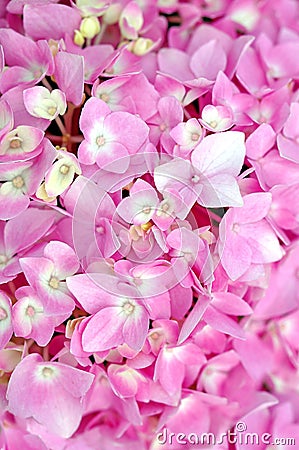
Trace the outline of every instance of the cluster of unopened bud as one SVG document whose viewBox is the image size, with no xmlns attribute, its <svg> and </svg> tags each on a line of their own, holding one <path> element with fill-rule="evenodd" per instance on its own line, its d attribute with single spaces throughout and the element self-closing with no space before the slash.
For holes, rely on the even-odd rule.
<svg viewBox="0 0 299 450">
<path fill-rule="evenodd" d="M 85 44 L 85 39 L 92 39 L 100 32 L 101 28 L 100 22 L 96 16 L 90 16 L 82 19 L 79 30 L 75 30 L 74 33 L 74 43 L 79 46 L 81 47 Z"/>
</svg>

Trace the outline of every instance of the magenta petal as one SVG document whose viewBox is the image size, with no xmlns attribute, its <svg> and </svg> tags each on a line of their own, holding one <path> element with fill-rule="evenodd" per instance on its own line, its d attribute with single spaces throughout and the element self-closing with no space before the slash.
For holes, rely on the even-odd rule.
<svg viewBox="0 0 299 450">
<path fill-rule="evenodd" d="M 195 305 L 189 314 L 182 327 L 180 333 L 178 340 L 178 344 L 180 344 L 184 342 L 189 336 L 198 324 L 202 318 L 211 300 L 207 297 L 203 297 L 198 299 Z"/>
<path fill-rule="evenodd" d="M 82 398 L 91 385 L 94 375 L 82 371 L 60 363 L 56 363 L 44 362 L 41 356 L 36 354 L 30 354 L 20 362 L 11 375 L 7 392 L 10 412 L 21 418 L 27 418 L 32 417 L 39 423 L 43 425 L 53 433 L 64 438 L 68 438 L 77 430 L 83 414 Z M 80 387 L 74 396 L 70 390 L 70 386 L 79 387 Z M 67 383 L 68 389 L 64 388 Z M 23 382 L 25 377 L 26 383 Z"/>
<path fill-rule="evenodd" d="M 158 56 L 158 60 L 159 68 L 161 72 L 170 75 L 178 80 L 183 81 L 193 79 L 194 75 L 190 69 L 189 64 L 190 57 L 184 52 L 178 49 L 174 49 L 164 48 L 159 51 Z M 180 64 L 176 63 L 180 60 Z"/>
<path fill-rule="evenodd" d="M 79 262 L 77 257 L 72 248 L 63 242 L 57 241 L 52 241 L 47 244 L 44 250 L 44 256 L 52 261 L 53 261 L 56 273 L 58 273 L 61 279 L 65 279 L 67 276 L 71 275 L 76 272 L 79 268 Z"/>
<path fill-rule="evenodd" d="M 30 202 L 29 197 L 21 192 L 19 193 L 10 192 L 3 194 L 0 189 L 0 219 L 5 220 L 10 219 L 15 217 L 19 214 L 26 210 Z"/>
<path fill-rule="evenodd" d="M 15 66 L 16 67 L 9 67 L 1 76 L 0 85 L 0 89 L 3 94 L 11 89 L 20 85 L 22 85 L 25 87 L 34 84 L 35 78 L 31 71 L 23 67 L 19 67 Z"/>
<path fill-rule="evenodd" d="M 226 314 L 238 316 L 248 315 L 252 313 L 251 307 L 243 300 L 239 297 L 231 293 L 227 292 L 217 292 L 213 294 L 213 298 L 212 305 L 217 309 Z"/>
<path fill-rule="evenodd" d="M 240 341 L 238 340 L 234 341 L 234 347 L 239 355 L 242 363 L 245 368 L 248 372 L 251 377 L 256 380 L 261 380 L 266 374 L 271 372 L 273 366 L 274 360 L 274 356 L 270 348 L 259 338 L 252 334 L 253 335 L 249 335 L 245 341 Z"/>
<path fill-rule="evenodd" d="M 100 146 L 96 157 L 96 161 L 99 167 L 112 172 L 119 173 L 124 173 L 129 166 L 130 160 L 128 152 L 125 146 L 118 142 L 110 142 L 105 144 L 102 148 Z"/>
<path fill-rule="evenodd" d="M 78 107 L 82 101 L 83 96 L 84 78 L 84 61 L 83 57 L 78 55 L 72 54 L 65 52 L 60 52 L 56 55 L 55 62 L 56 66 L 55 75 L 55 79 L 60 89 L 65 93 L 67 100 L 71 102 Z"/>
<path fill-rule="evenodd" d="M 49 229 L 51 227 L 55 217 L 55 212 L 53 211 L 30 208 L 25 211 L 15 218 L 10 220 L 6 225 L 4 233 L 5 245 L 8 252 L 12 254 L 25 249 L 40 239 Z"/>
<path fill-rule="evenodd" d="M 63 5 L 40 4 L 36 6 L 28 4 L 24 8 L 24 26 L 26 34 L 35 40 L 42 39 L 47 39 L 45 40 L 53 39 L 57 40 L 64 38 L 65 34 L 73 34 L 74 30 L 80 28 L 80 20 L 81 18 L 79 12 L 69 6 Z"/>
<path fill-rule="evenodd" d="M 207 309 L 204 314 L 204 320 L 213 328 L 223 333 L 225 333 L 237 338 L 242 339 L 246 339 L 245 333 L 238 323 L 229 317 L 214 308 L 210 305 Z"/>
<path fill-rule="evenodd" d="M 149 129 L 145 122 L 139 118 L 129 113 L 125 112 L 113 112 L 108 116 L 107 116 L 104 123 L 105 131 L 113 136 L 113 140 L 123 144 L 127 149 L 129 153 L 136 153 L 147 138 L 149 133 Z"/>
<path fill-rule="evenodd" d="M 289 160 L 299 163 L 299 146 L 296 140 L 292 140 L 283 136 L 284 135 L 280 134 L 277 137 L 277 143 L 279 151 L 281 156 Z"/>
<path fill-rule="evenodd" d="M 41 285 L 45 284 L 46 285 L 51 276 L 54 271 L 54 265 L 52 261 L 46 258 L 42 257 L 28 257 L 20 259 L 20 263 L 23 271 L 30 285 L 36 289 Z"/>
<path fill-rule="evenodd" d="M 72 294 L 76 297 L 79 302 L 86 311 L 91 314 L 94 314 L 104 307 L 114 305 L 113 297 L 98 285 L 93 279 L 93 273 L 89 274 L 80 274 L 67 278 L 67 285 Z"/>
<path fill-rule="evenodd" d="M 82 342 L 83 350 L 89 352 L 94 352 L 108 350 L 124 342 L 122 331 L 126 316 L 120 313 L 120 307 L 106 307 L 91 317 L 86 326 L 82 336 Z"/>
<path fill-rule="evenodd" d="M 159 380 L 162 386 L 166 391 L 170 395 L 174 395 L 180 391 L 184 377 L 185 373 L 184 365 L 179 361 L 175 358 L 175 354 L 172 353 L 171 349 L 166 348 L 161 350 L 156 361 L 155 369 L 154 380 Z"/>
<path fill-rule="evenodd" d="M 135 306 L 135 311 L 138 307 L 138 311 L 133 313 L 132 315 L 128 317 L 124 324 L 122 334 L 123 332 L 123 338 L 125 343 L 135 350 L 140 351 L 144 344 L 148 330 L 149 323 L 149 319 L 148 315 L 145 310 L 142 306 Z"/>
<path fill-rule="evenodd" d="M 226 55 L 220 43 L 216 40 L 212 40 L 201 47 L 192 55 L 190 62 L 190 67 L 193 72 L 197 78 L 201 77 L 210 80 L 215 80 L 219 71 L 224 71 L 226 64 L 227 60 Z"/>
<path fill-rule="evenodd" d="M 111 111 L 108 105 L 103 101 L 97 98 L 93 97 L 86 102 L 81 112 L 79 124 L 80 124 L 80 128 L 87 139 L 91 139 L 90 132 L 100 119 L 105 118 Z"/>
<path fill-rule="evenodd" d="M 4 292 L 0 291 L 0 349 L 3 349 L 11 338 L 13 331 L 11 315 L 11 301 L 10 299 Z"/>
</svg>

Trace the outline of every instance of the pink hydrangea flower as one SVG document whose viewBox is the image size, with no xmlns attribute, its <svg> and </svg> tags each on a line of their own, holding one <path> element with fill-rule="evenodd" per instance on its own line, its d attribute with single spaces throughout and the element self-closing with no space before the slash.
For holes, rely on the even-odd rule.
<svg viewBox="0 0 299 450">
<path fill-rule="evenodd" d="M 145 142 L 148 136 L 148 127 L 143 121 L 135 116 L 125 112 L 112 112 L 105 102 L 95 98 L 91 98 L 86 104 L 82 112 L 80 120 L 80 127 L 84 134 L 86 140 L 81 143 L 78 154 L 80 163 L 91 164 L 97 163 L 99 167 L 103 167 L 108 166 L 109 170 L 117 172 L 124 172 L 129 165 L 129 161 L 125 159 L 127 155 L 136 153 Z M 121 158 L 121 163 L 117 162 Z"/>
<path fill-rule="evenodd" d="M 94 378 L 94 375 L 72 367 L 56 362 L 45 362 L 39 354 L 31 354 L 24 358 L 15 369 L 10 379 L 7 393 L 8 401 L 8 407 L 10 412 L 22 418 L 27 418 L 32 417 L 39 423 L 50 428 L 51 432 L 65 438 L 69 437 L 75 432 L 79 425 L 83 412 L 83 406 L 82 399 L 90 387 Z M 26 385 L 23 381 L 25 376 L 27 380 Z"/>
<path fill-rule="evenodd" d="M 65 94 L 57 88 L 50 92 L 47 88 L 38 86 L 24 90 L 24 103 L 27 110 L 33 116 L 51 120 L 55 119 L 59 114 L 62 115 L 65 113 L 67 105 L 66 102 Z"/>
<path fill-rule="evenodd" d="M 267 193 L 254 193 L 244 197 L 244 206 L 237 209 L 235 208 L 228 211 L 225 215 L 220 224 L 220 229 L 219 251 L 222 264 L 227 273 L 233 280 L 237 279 L 243 275 L 254 265 L 260 265 L 280 260 L 284 254 L 275 233 L 265 218 L 267 215 L 271 205 L 271 195 Z M 238 265 L 234 264 L 234 259 L 238 253 Z"/>
<path fill-rule="evenodd" d="M 37 294 L 42 297 L 44 306 L 49 313 L 59 314 L 70 313 L 74 307 L 74 302 L 66 286 L 65 280 L 68 276 L 73 274 L 78 270 L 79 266 L 78 258 L 71 247 L 64 243 L 59 241 L 52 241 L 45 246 L 42 257 L 27 257 L 20 260 L 21 266 L 30 285 L 36 290 Z"/>
</svg>

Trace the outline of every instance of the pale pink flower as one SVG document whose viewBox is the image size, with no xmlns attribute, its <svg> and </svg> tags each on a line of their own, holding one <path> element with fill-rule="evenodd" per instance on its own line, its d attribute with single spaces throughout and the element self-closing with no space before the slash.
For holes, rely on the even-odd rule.
<svg viewBox="0 0 299 450">
<path fill-rule="evenodd" d="M 259 265 L 277 261 L 281 259 L 283 255 L 283 251 L 275 234 L 269 223 L 265 219 L 269 211 L 272 199 L 271 194 L 267 193 L 255 193 L 244 196 L 244 206 L 240 208 L 231 208 L 225 215 L 220 223 L 218 249 L 221 263 L 227 273 L 232 280 L 236 280 L 247 272 L 251 266 L 257 264 Z M 238 264 L 234 264 L 237 259 Z"/>
<path fill-rule="evenodd" d="M 63 115 L 65 112 L 67 107 L 65 95 L 63 92 L 58 89 L 55 89 L 50 92 L 47 88 L 40 86 L 35 87 L 24 90 L 24 103 L 27 110 L 32 116 L 38 117 L 50 120 L 54 120 L 58 115 Z"/>
<path fill-rule="evenodd" d="M 174 159 L 170 162 L 160 166 L 156 167 L 154 177 L 157 188 L 162 193 L 169 188 L 176 190 L 182 195 L 187 206 L 191 207 L 196 200 L 202 205 L 206 207 L 235 206 L 241 206 L 243 202 L 240 193 L 236 178 L 242 167 L 245 155 L 244 134 L 240 132 L 227 131 L 227 132 L 215 134 L 206 137 L 196 146 L 191 155 L 191 164 L 186 161 Z"/>
<path fill-rule="evenodd" d="M 47 308 L 44 307 L 43 301 L 43 297 L 39 297 L 34 290 L 29 286 L 25 286 L 18 289 L 15 294 L 18 301 L 14 304 L 12 313 L 13 315 L 13 325 L 15 336 L 21 336 L 27 339 L 31 338 L 35 340 L 39 345 L 44 346 L 48 344 L 54 332 L 55 327 L 64 321 L 68 316 L 68 314 L 61 315 L 47 314 Z"/>
<path fill-rule="evenodd" d="M 219 132 L 227 130 L 234 124 L 233 115 L 231 108 L 223 106 L 206 105 L 202 111 L 200 123 L 208 130 L 214 132 Z"/>
<path fill-rule="evenodd" d="M 202 139 L 204 135 L 204 132 L 198 120 L 193 117 L 186 122 L 180 123 L 173 128 L 169 133 L 172 138 L 178 145 L 178 149 L 174 148 L 174 153 L 175 155 L 183 158 L 189 155 L 190 153 Z"/>
<path fill-rule="evenodd" d="M 74 301 L 68 290 L 64 280 L 69 276 L 77 272 L 79 265 L 78 259 L 71 247 L 64 243 L 59 241 L 52 241 L 44 247 L 44 257 L 28 257 L 20 259 L 20 264 L 29 283 L 35 289 L 37 294 L 42 297 L 45 310 L 49 313 L 61 314 L 70 313 L 74 307 Z"/>
<path fill-rule="evenodd" d="M 53 362 L 45 362 L 39 354 L 30 354 L 21 361 L 15 369 L 10 378 L 7 394 L 9 411 L 22 419 L 32 417 L 39 423 L 46 426 L 53 433 L 65 438 L 69 437 L 75 432 L 79 425 L 84 410 L 82 401 L 84 396 L 90 387 L 94 378 L 94 375 L 61 363 Z M 24 384 L 24 376 L 28 382 Z"/>
<path fill-rule="evenodd" d="M 135 154 L 146 141 L 148 136 L 148 127 L 142 120 L 133 115 L 126 112 L 112 112 L 105 102 L 96 98 L 90 98 L 84 107 L 80 119 L 80 127 L 83 132 L 85 139 L 80 145 L 78 152 L 79 161 L 85 164 L 94 164 L 95 162 L 101 167 L 107 166 L 108 170 L 116 172 L 123 172 L 129 167 L 129 160 L 125 158 L 130 154 Z"/>
</svg>

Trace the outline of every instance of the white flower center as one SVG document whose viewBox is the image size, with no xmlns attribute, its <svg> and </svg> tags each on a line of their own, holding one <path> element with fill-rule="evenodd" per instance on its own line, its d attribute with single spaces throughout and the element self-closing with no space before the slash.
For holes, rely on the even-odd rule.
<svg viewBox="0 0 299 450">
<path fill-rule="evenodd" d="M 6 255 L 2 254 L 0 254 L 0 266 L 5 266 L 8 261 L 8 257 Z"/>
<path fill-rule="evenodd" d="M 54 289 L 58 289 L 60 281 L 59 283 L 59 281 L 57 277 L 51 277 L 48 283 L 50 287 L 52 287 Z"/>
<path fill-rule="evenodd" d="M 98 136 L 96 140 L 96 142 L 99 147 L 104 145 L 105 143 L 105 138 L 102 136 Z"/>
<path fill-rule="evenodd" d="M 17 149 L 21 148 L 22 140 L 22 139 L 17 136 L 14 136 L 10 141 L 10 148 L 13 149 Z"/>
<path fill-rule="evenodd" d="M 192 141 L 198 141 L 199 137 L 199 134 L 197 133 L 192 133 L 191 138 Z"/>
<path fill-rule="evenodd" d="M 48 108 L 47 111 L 49 115 L 54 116 L 57 110 L 57 107 L 52 106 Z"/>
<path fill-rule="evenodd" d="M 197 175 L 193 175 L 191 179 L 192 183 L 197 184 L 200 180 L 199 176 Z"/>
<path fill-rule="evenodd" d="M 239 233 L 240 229 L 240 225 L 238 223 L 234 223 L 232 227 L 232 230 L 237 234 Z"/>
<path fill-rule="evenodd" d="M 23 187 L 25 183 L 24 184 L 24 180 L 22 176 L 18 175 L 19 176 L 14 177 L 12 181 L 13 186 L 18 189 L 22 188 Z"/>
<path fill-rule="evenodd" d="M 187 262 L 190 263 L 193 261 L 194 257 L 192 253 L 190 252 L 183 252 L 184 257 Z"/>
<path fill-rule="evenodd" d="M 135 309 L 135 306 L 130 302 L 128 301 L 124 303 L 122 307 L 124 312 L 128 315 L 134 314 L 133 313 Z"/>
<path fill-rule="evenodd" d="M 145 206 L 144 208 L 143 206 L 142 212 L 145 214 L 149 214 L 151 211 L 151 207 L 149 206 Z"/>
<path fill-rule="evenodd" d="M 105 102 L 107 103 L 108 102 L 110 98 L 108 94 L 107 93 L 103 93 L 101 94 L 100 95 L 100 99 Z"/>
<path fill-rule="evenodd" d="M 61 174 L 65 175 L 69 172 L 70 168 L 68 165 L 63 164 L 60 168 L 59 171 Z"/>
<path fill-rule="evenodd" d="M 26 316 L 27 314 L 30 318 L 34 317 L 35 313 L 35 309 L 30 305 L 29 305 L 26 310 Z"/>
<path fill-rule="evenodd" d="M 96 232 L 101 235 L 105 233 L 105 230 L 103 226 L 99 226 L 97 227 L 96 228 Z"/>
<path fill-rule="evenodd" d="M 52 368 L 48 367 L 44 367 L 42 370 L 42 376 L 45 378 L 52 378 L 54 374 L 54 370 Z"/>
</svg>

